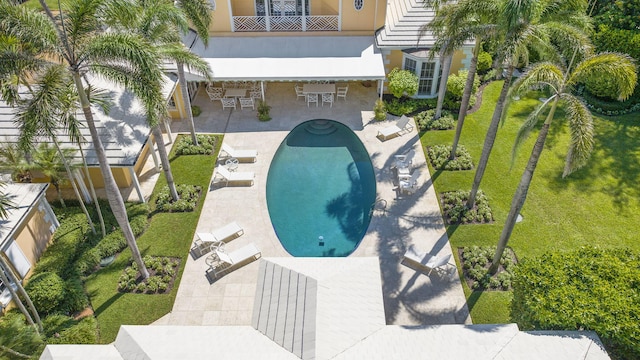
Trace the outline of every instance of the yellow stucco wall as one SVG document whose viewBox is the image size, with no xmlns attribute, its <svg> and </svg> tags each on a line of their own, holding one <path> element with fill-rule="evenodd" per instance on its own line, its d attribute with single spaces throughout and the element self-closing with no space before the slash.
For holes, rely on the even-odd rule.
<svg viewBox="0 0 640 360">
<path fill-rule="evenodd" d="M 462 50 L 457 50 L 454 54 L 452 61 L 450 72 L 452 74 L 457 74 L 458 71 L 463 68 L 463 64 L 462 61 L 467 58 L 466 57 L 466 56 Z"/>
<path fill-rule="evenodd" d="M 25 278 L 29 277 L 36 263 L 47 246 L 52 237 L 52 235 L 49 230 L 51 224 L 46 222 L 44 219 L 45 213 L 38 210 L 37 206 L 35 206 L 20 227 L 16 229 L 14 240 L 32 265 L 30 270 L 25 277 Z"/>
<path fill-rule="evenodd" d="M 354 6 L 354 0 L 343 0 L 342 7 L 342 31 L 360 31 L 369 30 L 373 32 L 376 24 L 375 20 L 376 5 L 377 1 L 370 1 L 364 0 L 362 9 L 358 12 Z"/>
<path fill-rule="evenodd" d="M 184 103 L 182 99 L 182 94 L 180 86 L 176 85 L 175 89 L 172 96 L 176 108 L 169 109 L 169 114 L 171 119 L 179 120 L 184 117 Z"/>
</svg>

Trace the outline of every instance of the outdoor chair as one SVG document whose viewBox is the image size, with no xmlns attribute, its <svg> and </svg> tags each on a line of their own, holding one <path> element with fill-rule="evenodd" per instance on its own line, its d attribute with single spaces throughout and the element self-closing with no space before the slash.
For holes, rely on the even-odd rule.
<svg viewBox="0 0 640 360">
<path fill-rule="evenodd" d="M 317 108 L 318 104 L 318 94 L 307 94 L 306 97 L 308 108 L 310 104 L 311 103 L 315 103 Z"/>
<path fill-rule="evenodd" d="M 399 183 L 398 187 L 401 193 L 413 194 L 417 190 L 418 186 L 418 179 L 420 175 L 420 171 L 416 169 L 411 175 L 405 174 L 399 174 Z"/>
<path fill-rule="evenodd" d="M 219 100 L 223 103 L 222 104 L 223 109 L 227 108 L 231 108 L 236 109 L 236 99 L 234 98 L 222 98 Z"/>
<path fill-rule="evenodd" d="M 325 103 L 329 103 L 330 105 L 330 107 L 332 107 L 333 101 L 333 94 L 331 93 L 323 93 L 322 96 L 322 105 L 324 106 Z"/>
<path fill-rule="evenodd" d="M 206 91 L 211 100 L 214 101 L 219 100 L 223 98 L 224 89 L 222 88 L 213 87 L 209 84 L 206 88 Z"/>
<path fill-rule="evenodd" d="M 241 162 L 256 162 L 258 153 L 257 150 L 245 149 L 236 149 L 227 144 L 223 142 L 221 149 L 228 157 L 237 159 Z"/>
<path fill-rule="evenodd" d="M 344 87 L 338 87 L 337 90 L 336 100 L 340 98 L 343 98 L 346 102 L 346 97 L 348 90 L 348 85 Z"/>
<path fill-rule="evenodd" d="M 226 186 L 230 185 L 246 185 L 251 186 L 254 184 L 255 172 L 231 172 L 221 165 L 218 165 L 216 169 L 216 173 L 214 176 L 214 183 L 216 177 L 220 176 L 225 183 Z"/>
<path fill-rule="evenodd" d="M 419 252 L 412 244 L 407 250 L 404 255 L 404 260 L 408 260 L 428 270 L 427 275 L 428 276 L 434 271 L 440 275 L 449 271 L 448 268 L 451 267 L 455 270 L 455 266 L 448 263 L 451 259 L 452 255 L 448 254 L 444 256 L 435 256 L 430 254 L 426 252 Z"/>
<path fill-rule="evenodd" d="M 303 91 L 301 87 L 297 85 L 294 86 L 294 87 L 296 94 L 296 100 L 301 97 L 306 100 L 306 96 L 305 95 L 302 91 Z"/>
<path fill-rule="evenodd" d="M 254 107 L 254 102 L 253 98 L 240 98 L 239 100 L 241 108 L 241 110 L 247 108 L 251 108 L 253 111 Z"/>
<path fill-rule="evenodd" d="M 252 99 L 257 100 L 262 99 L 262 95 L 260 90 L 259 89 L 257 90 L 251 90 L 249 95 Z"/>
<path fill-rule="evenodd" d="M 377 136 L 381 137 L 383 141 L 388 139 L 389 137 L 398 135 L 402 135 L 402 132 L 406 130 L 411 131 L 413 130 L 413 126 L 409 124 L 410 119 L 403 114 L 402 117 L 393 125 L 384 128 L 379 130 Z"/>
<path fill-rule="evenodd" d="M 394 161 L 391 167 L 398 169 L 399 172 L 410 172 L 413 157 L 415 156 L 415 150 L 411 149 L 408 153 L 400 155 L 394 155 Z"/>
<path fill-rule="evenodd" d="M 261 252 L 252 242 L 240 248 L 230 252 L 228 252 L 222 248 L 215 249 L 215 253 L 218 261 L 211 265 L 206 274 L 209 278 L 213 273 L 213 277 L 216 278 L 223 273 L 234 270 L 248 263 L 258 259 L 261 257 Z"/>
</svg>

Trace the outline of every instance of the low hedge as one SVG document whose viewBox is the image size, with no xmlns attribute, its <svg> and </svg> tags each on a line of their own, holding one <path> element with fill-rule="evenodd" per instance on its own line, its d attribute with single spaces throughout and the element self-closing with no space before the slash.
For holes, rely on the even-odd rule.
<svg viewBox="0 0 640 360">
<path fill-rule="evenodd" d="M 196 136 L 199 144 L 198 146 L 194 146 L 191 136 L 183 136 L 179 137 L 175 145 L 176 148 L 175 153 L 176 156 L 183 155 L 211 155 L 216 146 L 217 137 L 215 135 L 211 135 L 197 134 Z"/>
<path fill-rule="evenodd" d="M 415 112 L 432 108 L 435 108 L 437 103 L 437 99 L 416 99 L 404 97 L 397 99 L 398 98 L 386 99 L 384 100 L 386 111 L 391 114 L 397 116 L 405 115 L 409 115 L 415 113 Z"/>
<path fill-rule="evenodd" d="M 440 119 L 434 119 L 435 109 L 431 109 L 418 113 L 414 118 L 420 131 L 435 130 L 449 130 L 454 128 L 455 124 L 455 120 L 452 114 L 448 110 L 443 110 Z"/>
<path fill-rule="evenodd" d="M 52 344 L 96 344 L 98 340 L 98 324 L 96 318 L 92 316 L 88 316 L 77 321 L 69 317 L 58 317 L 50 324 L 55 325 L 55 321 L 65 325 L 59 327 L 57 332 L 53 333 L 47 340 L 47 343 Z M 43 326 L 44 326 L 48 323 L 45 319 Z"/>
<path fill-rule="evenodd" d="M 66 296 L 65 282 L 56 272 L 42 272 L 31 277 L 25 287 L 26 291 L 39 313 L 44 314 L 48 314 L 60 311 L 62 303 Z"/>
<path fill-rule="evenodd" d="M 456 157 L 452 160 L 449 159 L 452 149 L 452 145 L 434 145 L 427 148 L 427 156 L 435 169 L 442 170 L 468 170 L 473 169 L 473 162 L 470 154 L 463 145 L 458 145 L 456 149 Z"/>
<path fill-rule="evenodd" d="M 583 88 L 579 89 L 578 92 L 582 97 L 588 108 L 592 111 L 596 113 L 608 116 L 618 116 L 640 111 L 640 86 L 637 86 L 634 92 L 627 100 L 619 101 L 599 98 L 591 94 Z"/>
<path fill-rule="evenodd" d="M 627 249 L 602 249 L 585 247 L 576 251 L 563 253 L 551 252 L 536 258 L 524 259 L 514 271 L 513 286 L 513 299 L 511 305 L 511 316 L 513 321 L 517 322 L 521 330 L 594 330 L 599 336 L 613 359 L 640 359 L 640 291 L 640 253 Z"/>
<path fill-rule="evenodd" d="M 182 212 L 193 211 L 196 207 L 202 188 L 200 186 L 182 184 L 175 186 L 180 200 L 174 202 L 170 194 L 169 187 L 165 185 L 159 192 L 156 199 L 156 210 L 164 212 Z"/>
</svg>

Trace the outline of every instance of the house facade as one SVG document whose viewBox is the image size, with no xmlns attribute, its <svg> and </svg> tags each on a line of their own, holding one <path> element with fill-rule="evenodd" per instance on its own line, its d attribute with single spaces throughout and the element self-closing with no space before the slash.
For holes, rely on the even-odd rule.
<svg viewBox="0 0 640 360">
<path fill-rule="evenodd" d="M 421 0 L 223 0 L 215 2 L 208 48 L 193 36 L 185 41 L 192 51 L 210 63 L 215 81 L 357 81 L 376 81 L 380 95 L 386 88 L 384 82 L 387 74 L 395 67 L 415 72 L 419 79 L 419 89 L 416 97 L 436 97 L 441 76 L 441 62 L 437 54 L 429 53 L 435 39 L 430 33 L 420 34 L 420 28 L 431 20 L 436 13 Z M 451 73 L 469 66 L 471 54 L 471 45 L 456 52 L 453 56 Z M 204 81 L 194 74 L 190 81 Z"/>
</svg>

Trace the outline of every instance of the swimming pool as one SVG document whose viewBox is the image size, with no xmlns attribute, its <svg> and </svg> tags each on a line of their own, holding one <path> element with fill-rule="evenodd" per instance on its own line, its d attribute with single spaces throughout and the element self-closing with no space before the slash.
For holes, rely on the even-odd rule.
<svg viewBox="0 0 640 360">
<path fill-rule="evenodd" d="M 355 250 L 365 234 L 371 218 L 371 211 L 376 195 L 375 175 L 369 155 L 357 135 L 346 126 L 338 122 L 329 120 L 311 120 L 298 125 L 287 136 L 277 150 L 269 170 L 266 188 L 267 206 L 274 229 L 283 246 L 291 255 L 299 257 L 340 257 L 347 256 Z"/>
</svg>

